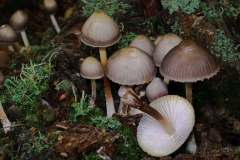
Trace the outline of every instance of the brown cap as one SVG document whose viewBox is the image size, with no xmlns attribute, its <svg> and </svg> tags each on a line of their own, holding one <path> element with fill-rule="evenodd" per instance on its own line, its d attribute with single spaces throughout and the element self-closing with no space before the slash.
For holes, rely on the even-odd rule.
<svg viewBox="0 0 240 160">
<path fill-rule="evenodd" d="M 17 12 L 16 10 L 12 16 L 11 16 L 10 20 L 10 24 L 15 31 L 20 32 L 26 30 L 28 26 L 28 15 L 22 10 L 17 10 Z"/>
<path fill-rule="evenodd" d="M 153 51 L 155 46 L 154 46 L 153 42 L 151 42 L 149 38 L 147 37 L 149 36 L 143 35 L 137 35 L 129 45 L 130 46 L 132 46 L 142 50 L 147 53 L 151 56 L 153 55 Z"/>
<path fill-rule="evenodd" d="M 214 57 L 208 52 L 197 44 L 195 41 L 191 40 L 184 40 L 171 50 L 169 52 L 164 58 L 162 62 L 162 64 L 160 68 L 160 73 L 165 77 L 171 80 L 182 82 L 195 82 L 199 80 L 203 80 L 205 78 L 209 78 L 213 76 L 218 72 L 220 67 Z"/>
<path fill-rule="evenodd" d="M 147 85 L 146 90 L 146 95 L 148 99 L 149 102 L 151 102 L 155 100 L 160 97 L 167 95 L 168 95 L 168 89 L 164 81 L 163 82 L 160 78 L 156 77 Z"/>
<path fill-rule="evenodd" d="M 3 24 L 0 28 L 0 43 L 8 44 L 12 44 L 17 42 L 18 40 L 18 33 L 17 35 L 16 31 L 14 31 L 10 25 L 6 24 L 4 26 Z"/>
<path fill-rule="evenodd" d="M 163 59 L 168 52 L 174 47 L 179 44 L 182 40 L 182 38 L 181 38 L 176 35 L 172 33 L 171 33 L 164 35 L 164 36 L 159 43 L 158 42 L 153 52 L 153 58 L 156 66 L 160 67 Z"/>
<path fill-rule="evenodd" d="M 106 65 L 105 72 L 107 77 L 114 82 L 124 85 L 135 85 L 147 83 L 149 82 L 155 77 L 157 70 L 152 59 L 152 57 L 145 52 L 135 47 L 128 46 L 117 51 L 109 57 L 109 58 Z"/>
<path fill-rule="evenodd" d="M 168 134 L 165 129 L 161 126 L 159 122 L 154 119 L 153 117 L 147 114 L 144 114 L 141 120 L 137 129 L 137 140 L 141 148 L 151 156 L 160 157 L 168 155 L 172 153 L 178 149 L 185 142 L 192 130 L 195 122 L 195 117 L 194 110 L 191 104 L 187 100 L 182 97 L 175 95 L 167 95 L 157 99 L 150 103 L 150 106 L 157 110 L 168 122 L 168 123 L 172 124 L 176 131 L 171 135 Z"/>
<path fill-rule="evenodd" d="M 10 59 L 10 58 L 7 52 L 3 51 L 0 51 L 0 67 L 5 67 L 8 63 Z"/>
<path fill-rule="evenodd" d="M 104 70 L 102 65 L 96 58 L 92 57 L 87 57 L 82 63 L 80 66 L 80 72 L 82 77 L 89 79 L 97 79 L 102 78 L 104 74 Z"/>
<path fill-rule="evenodd" d="M 120 33 L 119 28 L 116 22 L 111 19 L 108 15 L 103 12 L 94 12 L 87 20 L 82 27 L 81 34 L 80 39 L 81 37 L 82 42 L 90 46 L 97 47 L 106 47 L 110 46 L 114 44 L 119 40 L 121 36 Z"/>
<path fill-rule="evenodd" d="M 44 0 L 43 5 L 44 9 L 47 13 L 51 15 L 51 14 L 55 14 L 57 12 L 58 6 L 55 0 Z"/>
</svg>

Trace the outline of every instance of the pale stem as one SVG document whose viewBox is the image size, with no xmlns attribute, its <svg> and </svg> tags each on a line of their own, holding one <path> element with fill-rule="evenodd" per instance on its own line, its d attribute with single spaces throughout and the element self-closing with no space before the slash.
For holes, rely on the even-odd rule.
<svg viewBox="0 0 240 160">
<path fill-rule="evenodd" d="M 126 116 L 128 113 L 128 105 L 121 99 L 122 97 L 126 92 L 128 88 L 130 89 L 133 87 L 131 86 L 121 85 L 118 91 L 118 94 L 120 98 L 120 102 L 118 110 L 118 114 L 123 115 L 121 116 Z"/>
<path fill-rule="evenodd" d="M 170 79 L 164 77 L 164 80 L 163 80 L 167 86 L 169 85 L 170 81 Z"/>
<path fill-rule="evenodd" d="M 10 44 L 8 44 L 8 47 L 9 51 L 15 52 L 14 51 L 14 49 L 12 45 Z"/>
<path fill-rule="evenodd" d="M 107 78 L 105 74 L 103 78 L 104 82 L 104 87 L 105 91 L 106 103 L 107 117 L 112 117 L 112 114 L 116 113 L 114 106 L 113 98 L 112 95 L 111 91 L 110 82 L 108 78 Z M 107 60 L 106 49 L 105 47 L 101 48 L 100 46 L 99 50 L 100 56 L 101 65 L 102 64 L 104 68 L 105 68 Z"/>
<path fill-rule="evenodd" d="M 8 119 L 2 106 L 1 101 L 0 103 L 0 118 L 2 125 L 4 129 L 4 131 L 6 134 L 9 130 L 10 132 L 10 127 L 7 126 L 11 126 L 11 123 Z"/>
<path fill-rule="evenodd" d="M 20 32 L 24 43 L 25 47 L 29 47 L 29 42 L 27 38 L 26 33 L 25 31 L 22 31 Z"/>
<path fill-rule="evenodd" d="M 192 83 L 191 82 L 186 82 L 185 84 L 186 94 L 186 98 L 192 105 Z"/>
<path fill-rule="evenodd" d="M 171 135 L 175 132 L 175 128 L 167 122 L 161 114 L 155 109 L 147 104 L 143 101 L 141 101 L 135 93 L 131 90 L 127 90 L 127 91 L 123 97 L 122 98 L 125 103 L 132 107 L 140 110 L 146 113 L 156 119 L 162 126 L 169 135 Z"/>
<path fill-rule="evenodd" d="M 95 79 L 93 79 L 91 80 L 92 92 L 92 96 L 90 102 L 90 106 L 88 107 L 93 108 L 95 107 L 96 93 L 96 83 Z"/>
<path fill-rule="evenodd" d="M 61 29 L 60 29 L 56 20 L 54 14 L 51 14 L 50 17 L 53 25 L 57 33 L 59 33 Z"/>
</svg>

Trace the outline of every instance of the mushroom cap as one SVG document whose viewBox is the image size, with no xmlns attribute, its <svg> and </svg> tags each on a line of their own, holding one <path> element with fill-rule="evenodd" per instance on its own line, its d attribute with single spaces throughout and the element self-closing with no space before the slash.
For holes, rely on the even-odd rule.
<svg viewBox="0 0 240 160">
<path fill-rule="evenodd" d="M 5 79 L 4 75 L 0 70 L 0 85 L 1 87 L 4 83 Z"/>
<path fill-rule="evenodd" d="M 10 58 L 7 52 L 3 51 L 0 51 L 0 67 L 5 67 L 8 63 L 10 59 Z"/>
<path fill-rule="evenodd" d="M 164 58 L 162 62 L 162 64 L 160 68 L 160 73 L 165 77 L 171 80 L 182 82 L 195 82 L 199 80 L 203 80 L 205 78 L 209 78 L 213 76 L 218 72 L 220 67 L 214 57 L 208 52 L 197 44 L 195 41 L 191 40 L 183 40 L 176 46 L 171 50 L 169 52 Z"/>
<path fill-rule="evenodd" d="M 178 36 L 172 33 L 169 33 L 165 35 L 164 36 L 155 47 L 154 51 L 153 52 L 153 59 L 155 63 L 156 66 L 160 67 L 163 59 L 168 52 L 174 47 L 179 44 L 182 40 L 183 39 Z"/>
<path fill-rule="evenodd" d="M 102 65 L 96 58 L 89 56 L 91 57 L 88 57 L 84 60 L 80 66 L 80 73 L 82 77 L 89 79 L 97 79 L 102 78 L 104 74 L 104 70 Z"/>
<path fill-rule="evenodd" d="M 20 32 L 26 30 L 28 26 L 28 21 L 29 19 L 27 14 L 22 10 L 18 10 L 16 11 L 15 11 L 13 15 L 10 18 L 10 24 L 15 31 Z"/>
<path fill-rule="evenodd" d="M 159 77 L 155 77 L 148 85 L 146 88 L 146 95 L 148 99 L 149 102 L 151 102 L 158 98 L 163 96 L 168 95 L 168 89 L 164 81 L 162 81 Z"/>
<path fill-rule="evenodd" d="M 157 71 L 156 67 L 153 62 L 152 57 L 145 52 L 135 47 L 128 46 L 117 51 L 109 57 L 109 58 L 106 64 L 105 71 L 107 77 L 114 82 L 124 85 L 135 85 L 147 83 L 151 81 L 155 76 Z"/>
<path fill-rule="evenodd" d="M 152 41 L 149 41 L 151 40 L 147 37 L 149 36 L 143 35 L 137 35 L 132 41 L 129 45 L 130 46 L 132 46 L 142 50 L 147 53 L 151 56 L 153 55 L 153 51 L 155 46 L 154 45 Z"/>
<path fill-rule="evenodd" d="M 54 0 L 44 0 L 43 5 L 44 9 L 47 13 L 51 15 L 56 13 L 58 8 L 57 2 Z"/>
<path fill-rule="evenodd" d="M 163 39 L 164 35 L 161 35 L 157 37 L 154 42 L 153 42 L 155 46 Z"/>
<path fill-rule="evenodd" d="M 18 33 L 17 35 L 16 31 L 14 31 L 10 25 L 6 24 L 4 26 L 3 24 L 0 28 L 0 43 L 8 44 L 12 44 L 17 42 L 18 40 Z"/>
<path fill-rule="evenodd" d="M 137 129 L 137 140 L 141 148 L 150 155 L 157 157 L 165 156 L 170 154 L 177 150 L 181 145 L 185 142 L 193 128 L 195 121 L 194 109 L 190 103 L 185 99 L 177 95 L 168 95 L 159 98 L 150 103 L 150 106 L 154 108 L 163 115 L 162 116 L 177 130 L 171 135 L 167 134 L 167 133 L 157 120 L 147 114 L 144 114 L 141 120 Z"/>
<path fill-rule="evenodd" d="M 120 33 L 119 28 L 116 22 L 111 19 L 108 15 L 103 12 L 94 12 L 87 20 L 82 27 L 80 37 L 82 42 L 90 46 L 97 47 L 106 47 L 110 46 L 114 44 L 119 40 L 121 36 Z"/>
</svg>

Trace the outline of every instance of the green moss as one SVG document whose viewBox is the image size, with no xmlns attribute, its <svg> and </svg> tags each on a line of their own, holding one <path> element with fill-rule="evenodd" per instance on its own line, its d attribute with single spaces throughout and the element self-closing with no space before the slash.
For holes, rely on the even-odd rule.
<svg viewBox="0 0 240 160">
<path fill-rule="evenodd" d="M 184 12 L 189 14 L 195 12 L 199 7 L 199 5 L 200 1 L 198 0 L 161 0 L 161 2 L 164 8 L 169 9 L 169 10 L 171 14 L 175 11 L 179 11 L 180 10 Z"/>
</svg>

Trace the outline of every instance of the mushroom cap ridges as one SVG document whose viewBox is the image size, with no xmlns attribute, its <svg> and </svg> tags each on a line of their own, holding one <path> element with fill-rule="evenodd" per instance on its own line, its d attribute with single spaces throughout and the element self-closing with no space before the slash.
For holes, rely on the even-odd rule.
<svg viewBox="0 0 240 160">
<path fill-rule="evenodd" d="M 149 105 L 152 107 L 162 114 L 162 115 L 168 122 L 170 124 L 176 129 L 175 133 L 171 135 L 168 135 L 165 130 L 158 121 L 157 121 L 152 117 L 147 114 L 144 114 L 141 120 L 137 129 L 137 139 L 139 144 L 142 149 L 150 155 L 157 157 L 165 156 L 170 154 L 177 150 L 181 145 L 185 142 L 193 128 L 195 121 L 194 109 L 190 103 L 185 99 L 179 96 L 175 95 L 169 95 L 158 98 Z"/>
<path fill-rule="evenodd" d="M 146 53 L 138 48 L 129 46 L 121 49 L 117 51 L 109 57 L 105 69 L 106 76 L 111 80 L 116 83 L 118 83 L 124 85 L 135 85 L 147 83 L 151 81 L 156 75 L 157 70 L 155 66 L 151 56 Z"/>
<path fill-rule="evenodd" d="M 132 41 L 129 45 L 130 46 L 132 46 L 142 50 L 147 53 L 151 56 L 153 55 L 153 51 L 155 46 L 152 41 L 150 41 L 149 37 L 145 35 L 137 35 Z"/>
<path fill-rule="evenodd" d="M 171 50 L 169 52 L 164 58 L 162 62 L 162 64 L 160 68 L 160 73 L 165 77 L 171 80 L 182 82 L 195 82 L 199 80 L 202 80 L 206 78 L 209 78 L 215 75 L 219 70 L 219 65 L 215 59 L 211 54 L 201 47 L 195 42 L 192 40 L 184 40 L 181 42 Z"/>
<path fill-rule="evenodd" d="M 29 19 L 27 14 L 22 10 L 18 10 L 16 11 L 15 11 L 13 15 L 10 18 L 10 24 L 15 31 L 20 32 L 26 30 L 28 26 L 28 21 Z"/>
<path fill-rule="evenodd" d="M 162 39 L 159 41 L 155 47 L 154 51 L 153 52 L 153 59 L 156 66 L 160 67 L 163 59 L 168 52 L 174 47 L 179 44 L 182 40 L 182 38 L 181 38 L 176 35 L 172 33 L 167 33 L 169 34 L 164 35 Z"/>
<path fill-rule="evenodd" d="M 47 13 L 51 15 L 51 14 L 55 14 L 57 12 L 58 6 L 56 1 L 54 0 L 44 0 L 43 5 L 44 9 Z"/>
<path fill-rule="evenodd" d="M 120 33 L 119 28 L 116 22 L 111 19 L 108 15 L 103 12 L 94 12 L 87 20 L 82 27 L 81 31 L 81 35 L 80 37 L 82 41 L 82 42 L 90 46 L 97 47 L 106 47 L 110 46 L 114 44 L 119 40 L 121 36 Z"/>
<path fill-rule="evenodd" d="M 4 26 L 3 24 L 0 28 L 0 43 L 8 44 L 12 44 L 17 42 L 18 40 L 18 33 L 17 35 L 16 31 L 14 31 L 10 25 L 6 24 Z"/>
<path fill-rule="evenodd" d="M 160 78 L 156 77 L 148 84 L 148 86 L 146 88 L 146 95 L 148 99 L 149 102 L 151 102 L 158 98 L 163 96 L 168 95 L 168 89 L 164 81 L 163 82 Z"/>
<path fill-rule="evenodd" d="M 89 56 L 91 57 L 88 57 L 84 60 L 80 66 L 80 73 L 82 77 L 89 79 L 97 79 L 102 78 L 104 74 L 104 70 L 102 65 L 96 58 Z"/>
</svg>

